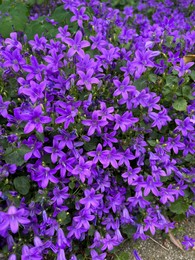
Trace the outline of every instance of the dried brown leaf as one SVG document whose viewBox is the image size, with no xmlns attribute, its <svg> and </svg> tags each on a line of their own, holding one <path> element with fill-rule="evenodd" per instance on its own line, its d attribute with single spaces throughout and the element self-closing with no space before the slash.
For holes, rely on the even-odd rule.
<svg viewBox="0 0 195 260">
<path fill-rule="evenodd" d="M 169 233 L 169 237 L 171 242 L 177 247 L 183 251 L 184 251 L 183 247 L 180 241 L 176 238 L 175 237 L 170 231 Z"/>
<path fill-rule="evenodd" d="M 195 61 L 195 54 L 189 54 L 187 55 L 186 55 L 183 57 L 184 63 L 192 62 Z"/>
</svg>

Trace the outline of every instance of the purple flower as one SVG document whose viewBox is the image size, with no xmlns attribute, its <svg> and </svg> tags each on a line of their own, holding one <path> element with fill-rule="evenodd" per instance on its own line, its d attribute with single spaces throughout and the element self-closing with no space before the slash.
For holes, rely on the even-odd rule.
<svg viewBox="0 0 195 260">
<path fill-rule="evenodd" d="M 181 141 L 180 143 L 180 135 L 179 135 L 174 138 L 168 137 L 168 141 L 166 143 L 166 150 L 170 152 L 172 148 L 174 152 L 176 154 L 178 154 L 179 149 L 180 150 L 183 150 L 185 147 L 185 143 L 184 145 Z"/>
<path fill-rule="evenodd" d="M 44 151 L 46 151 L 46 152 L 51 154 L 51 161 L 54 163 L 56 163 L 58 159 L 59 156 L 60 158 L 64 156 L 65 155 L 63 151 L 62 150 L 64 147 L 63 143 L 61 143 L 54 139 L 53 141 L 53 145 L 52 147 L 46 146 L 44 147 Z"/>
<path fill-rule="evenodd" d="M 162 182 L 158 181 L 154 181 L 154 178 L 152 176 L 148 176 L 146 181 L 145 181 L 141 183 L 140 182 L 140 187 L 143 187 L 144 189 L 144 196 L 147 196 L 151 191 L 155 196 L 159 196 L 159 192 L 157 188 L 162 186 L 163 184 Z"/>
<path fill-rule="evenodd" d="M 158 126 L 157 127 L 160 131 L 162 127 L 168 124 L 166 123 L 171 121 L 171 118 L 167 115 L 167 111 L 168 110 L 164 109 L 158 113 L 154 112 L 150 112 L 149 115 L 149 117 L 153 119 L 155 121 L 152 123 L 152 127 Z"/>
<path fill-rule="evenodd" d="M 65 200 L 71 196 L 66 192 L 68 191 L 68 187 L 64 187 L 64 188 L 60 190 L 59 187 L 55 187 L 53 190 L 53 196 L 51 200 L 54 202 L 57 202 L 55 203 L 59 206 L 63 204 L 64 200 Z"/>
<path fill-rule="evenodd" d="M 119 80 L 114 80 L 114 82 L 113 80 L 114 84 L 117 88 L 114 92 L 113 96 L 117 96 L 122 95 L 123 98 L 126 99 L 128 98 L 128 92 L 133 91 L 135 91 L 136 87 L 135 89 L 135 86 L 133 86 L 129 85 L 130 79 L 128 75 L 127 77 L 125 77 L 123 81 L 122 80 L 122 84 Z"/>
<path fill-rule="evenodd" d="M 90 39 L 93 43 L 91 47 L 92 50 L 97 49 L 95 48 L 100 49 L 106 45 L 107 45 L 107 42 L 103 39 L 103 35 L 100 33 L 99 33 L 95 36 L 90 36 Z"/>
<path fill-rule="evenodd" d="M 79 215 L 79 216 L 72 217 L 74 218 L 72 219 L 76 222 L 74 223 L 78 223 L 76 225 L 77 228 L 81 228 L 82 227 L 86 229 L 87 230 L 89 230 L 90 226 L 89 220 L 90 221 L 94 220 L 95 216 L 93 215 L 91 215 L 91 210 L 84 208 L 86 209 L 80 210 Z"/>
<path fill-rule="evenodd" d="M 77 109 L 71 105 L 68 105 L 64 102 L 60 101 L 59 103 L 58 101 L 58 105 L 61 107 L 57 107 L 56 110 L 57 113 L 61 115 L 60 116 L 56 118 L 55 123 L 58 124 L 65 122 L 64 123 L 64 128 L 67 129 L 71 123 L 74 123 L 74 119 L 76 116 L 78 112 L 78 109 Z"/>
<path fill-rule="evenodd" d="M 84 54 L 83 48 L 85 48 L 91 45 L 90 44 L 88 41 L 84 40 L 82 42 L 82 35 L 81 31 L 77 31 L 76 36 L 75 34 L 74 40 L 70 38 L 65 39 L 64 42 L 68 44 L 68 45 L 72 47 L 68 50 L 67 56 L 68 54 L 68 57 L 71 57 L 76 53 L 83 58 L 85 56 L 85 52 Z"/>
<path fill-rule="evenodd" d="M 154 235 L 157 227 L 159 226 L 158 222 L 157 217 L 151 218 L 153 217 L 148 216 L 144 219 L 145 225 L 146 223 L 144 230 L 145 231 L 150 230 L 151 234 Z"/>
<path fill-rule="evenodd" d="M 78 174 L 83 184 L 85 181 L 86 177 L 90 177 L 91 173 L 90 168 L 92 164 L 90 161 L 85 162 L 84 158 L 81 155 L 79 158 L 79 162 L 76 166 L 72 171 L 72 174 L 77 176 Z"/>
<path fill-rule="evenodd" d="M 24 65 L 22 66 L 23 70 L 29 73 L 26 78 L 28 80 L 30 80 L 34 78 L 39 81 L 43 80 L 42 79 L 42 75 L 41 74 L 44 69 L 45 69 L 45 65 L 43 64 L 39 64 L 37 58 L 34 56 L 33 55 L 30 59 L 31 63 L 31 65 Z"/>
<path fill-rule="evenodd" d="M 146 67 L 154 67 L 155 65 L 153 61 L 150 59 L 154 57 L 154 56 L 158 56 L 160 53 L 159 51 L 155 51 L 147 50 L 148 51 L 142 50 L 137 50 L 135 53 L 135 57 L 132 64 L 135 68 L 135 77 L 138 78 L 142 75 L 142 73 L 146 71 Z"/>
<path fill-rule="evenodd" d="M 51 55 L 50 56 L 48 55 L 44 57 L 44 60 L 48 63 L 47 68 L 47 69 L 53 71 L 51 72 L 55 72 L 59 71 L 59 68 L 63 66 L 63 64 L 61 60 L 64 56 L 63 54 L 57 54 L 57 52 L 56 51 L 52 49 L 50 52 Z"/>
<path fill-rule="evenodd" d="M 41 50 L 43 51 L 45 49 L 47 41 L 45 37 L 40 37 L 40 39 L 37 33 L 34 38 L 34 40 L 30 40 L 29 43 L 32 47 L 32 50 L 35 51 L 35 50 L 37 51 L 41 51 Z"/>
<path fill-rule="evenodd" d="M 183 246 L 184 244 L 185 250 L 187 250 L 190 248 L 193 248 L 195 245 L 195 239 L 188 236 L 184 236 L 184 240 L 182 242 Z"/>
<path fill-rule="evenodd" d="M 175 119 L 176 124 L 179 125 L 173 130 L 176 131 L 181 131 L 183 136 L 187 136 L 188 132 L 189 131 L 193 131 L 194 129 L 193 125 L 190 118 L 188 117 L 186 117 L 183 121 L 178 119 Z"/>
<path fill-rule="evenodd" d="M 48 186 L 49 182 L 49 181 L 53 183 L 58 183 L 58 179 L 57 178 L 53 176 L 56 172 L 54 168 L 52 171 L 49 167 L 44 167 L 40 165 L 38 168 L 38 170 L 32 177 L 32 179 L 38 182 L 40 187 L 42 187 L 44 189 Z"/>
<path fill-rule="evenodd" d="M 81 85 L 85 85 L 85 87 L 88 88 L 86 89 L 90 91 L 92 88 L 92 84 L 98 84 L 99 82 L 99 81 L 96 77 L 92 77 L 94 73 L 94 70 L 92 69 L 88 69 L 86 74 L 82 71 L 78 71 L 78 73 L 81 79 L 77 82 L 78 87 L 79 86 Z"/>
<path fill-rule="evenodd" d="M 132 153 L 129 148 L 127 149 L 126 150 L 123 154 L 122 157 L 119 162 L 119 166 L 122 166 L 120 165 L 125 164 L 128 169 L 130 168 L 130 162 L 128 161 L 133 160 L 136 158 Z"/>
<path fill-rule="evenodd" d="M 42 83 L 38 84 L 35 82 L 31 80 L 30 83 L 30 87 L 28 88 L 21 87 L 19 90 L 19 94 L 24 94 L 28 96 L 29 96 L 29 97 L 32 102 L 33 103 L 37 103 L 35 102 L 39 99 L 43 99 L 44 97 L 44 96 L 43 92 L 46 86 L 46 83 L 44 82 L 40 82 Z"/>
<path fill-rule="evenodd" d="M 42 114 L 43 114 L 41 105 L 39 105 L 35 107 L 31 113 L 23 115 L 22 114 L 22 119 L 26 121 L 28 120 L 28 122 L 25 127 L 24 129 L 24 133 L 27 134 L 31 132 L 35 129 L 40 133 L 43 133 L 43 125 L 41 124 L 45 124 L 51 122 L 51 118 L 47 116 L 43 116 Z"/>
<path fill-rule="evenodd" d="M 79 202 L 85 206 L 85 209 L 96 208 L 99 206 L 100 202 L 101 199 L 102 201 L 103 195 L 101 194 L 95 194 L 95 191 L 92 187 L 91 190 L 86 189 L 84 192 L 85 196 L 84 198 L 80 199 L 80 201 Z"/>
<path fill-rule="evenodd" d="M 7 213 L 3 213 L 3 216 L 2 220 L 0 224 L 0 232 L 4 232 L 5 231 L 9 228 L 10 228 L 13 234 L 17 233 L 19 228 L 19 224 L 29 224 L 30 222 L 30 221 L 27 217 L 26 219 L 26 214 L 24 209 L 19 209 L 19 210 L 14 206 L 10 206 Z"/>
<path fill-rule="evenodd" d="M 55 260 L 66 260 L 65 253 L 63 249 L 59 249 L 57 256 L 57 259 Z"/>
<path fill-rule="evenodd" d="M 136 180 L 138 177 L 137 173 L 138 174 L 141 170 L 141 168 L 139 167 L 133 169 L 133 167 L 132 169 L 130 165 L 128 168 L 127 166 L 127 171 L 122 174 L 122 177 L 126 180 L 127 178 L 128 185 L 131 185 L 135 179 Z M 121 162 L 120 160 L 119 163 Z"/>
<path fill-rule="evenodd" d="M 175 201 L 174 195 L 178 194 L 177 193 L 176 190 L 172 189 L 172 185 L 170 185 L 166 188 L 161 187 L 160 190 L 160 202 L 164 204 L 166 204 L 168 201 L 173 202 Z"/>
<path fill-rule="evenodd" d="M 28 146 L 31 150 L 32 151 L 27 152 L 24 156 L 24 160 L 26 161 L 30 159 L 33 155 L 36 158 L 41 158 L 41 155 L 40 150 L 42 146 L 42 143 L 36 140 L 38 139 L 34 136 L 31 136 L 27 139 L 29 140 L 24 140 L 23 143 Z"/>
<path fill-rule="evenodd" d="M 105 157 L 107 154 L 107 152 L 106 151 L 102 151 L 102 145 L 100 144 L 99 143 L 96 149 L 96 151 L 92 151 L 87 153 L 89 156 L 94 157 L 93 162 L 95 164 L 99 161 L 103 164 L 104 164 L 105 158 Z"/>
<path fill-rule="evenodd" d="M 119 160 L 122 158 L 122 154 L 118 151 L 117 151 L 115 147 L 112 147 L 111 150 L 105 150 L 105 155 L 106 155 L 103 161 L 103 167 L 106 168 L 111 164 L 115 169 L 118 169 L 119 165 L 118 166 L 117 160 L 121 161 Z"/>
<path fill-rule="evenodd" d="M 58 29 L 59 32 L 56 36 L 56 38 L 61 38 L 61 39 L 64 43 L 68 38 L 70 35 L 70 33 L 68 31 L 68 25 L 64 26 L 64 28 L 60 27 Z"/>
<path fill-rule="evenodd" d="M 88 126 L 90 126 L 87 134 L 89 136 L 93 135 L 96 130 L 99 135 L 101 132 L 101 127 L 103 127 L 107 125 L 108 123 L 106 119 L 99 119 L 98 116 L 99 118 L 99 113 L 97 111 L 93 111 L 91 118 L 93 119 L 90 119 L 82 120 L 82 124 Z"/>
<path fill-rule="evenodd" d="M 115 123 L 114 130 L 120 129 L 118 128 L 121 128 L 122 132 L 126 132 L 130 126 L 131 127 L 134 124 L 139 121 L 139 119 L 134 117 L 133 118 L 132 112 L 130 112 L 126 111 L 122 116 L 118 114 L 116 114 L 114 115 L 116 124 Z"/>
<path fill-rule="evenodd" d="M 92 260 L 104 260 L 106 257 L 106 253 L 98 254 L 93 248 L 90 253 L 91 253 Z"/>
<path fill-rule="evenodd" d="M 142 259 L 138 254 L 137 250 L 134 249 L 133 252 L 133 254 L 135 258 L 135 260 L 142 260 Z"/>
<path fill-rule="evenodd" d="M 65 249 L 66 247 L 70 247 L 70 244 L 68 240 L 65 236 L 63 231 L 60 227 L 57 232 L 57 244 L 60 249 Z"/>
<path fill-rule="evenodd" d="M 106 236 L 103 240 L 102 238 L 103 245 L 101 249 L 103 251 L 107 249 L 109 250 L 107 251 L 111 251 L 114 247 L 115 246 L 119 245 L 119 243 L 116 239 L 115 237 L 112 237 L 108 234 L 106 234 Z"/>
<path fill-rule="evenodd" d="M 12 32 L 11 34 L 10 32 L 10 38 L 6 38 L 5 41 L 6 45 L 7 43 L 6 50 L 10 51 L 12 48 L 16 48 L 17 49 L 22 50 L 22 45 L 17 39 L 17 34 L 16 32 Z"/>
<path fill-rule="evenodd" d="M 178 76 L 181 77 L 185 75 L 187 73 L 188 73 L 192 72 L 188 69 L 194 65 L 194 62 L 191 62 L 185 63 L 183 58 L 181 59 L 180 60 L 180 66 L 174 66 L 174 69 L 179 72 Z"/>
<path fill-rule="evenodd" d="M 22 56 L 19 49 L 15 49 L 11 54 L 9 51 L 3 51 L 2 54 L 3 58 L 4 56 L 5 62 L 3 64 L 4 67 L 12 67 L 12 69 L 16 72 L 18 72 L 20 70 L 20 66 L 25 64 L 25 61 Z"/>
<path fill-rule="evenodd" d="M 0 94 L 0 115 L 4 117 L 5 118 L 7 118 L 8 114 L 7 110 L 10 103 L 10 101 L 6 101 L 4 102 L 2 97 Z"/>
<path fill-rule="evenodd" d="M 71 17 L 70 22 L 78 21 L 77 22 L 78 24 L 82 29 L 83 25 L 83 20 L 89 20 L 89 16 L 85 14 L 84 14 L 86 10 L 86 8 L 85 7 L 81 7 L 80 10 L 79 10 L 75 8 L 74 7 L 72 11 L 74 14 L 75 15 Z"/>
<path fill-rule="evenodd" d="M 24 260 L 29 260 L 29 258 L 36 260 L 40 260 L 42 259 L 41 252 L 38 251 L 36 247 L 29 248 L 28 246 L 24 245 L 22 248 L 22 252 L 21 259 Z"/>
<path fill-rule="evenodd" d="M 100 108 L 102 109 L 96 111 L 100 114 L 98 115 L 106 119 L 113 121 L 114 120 L 114 116 L 110 113 L 113 113 L 114 111 L 114 107 L 108 107 L 108 109 L 105 102 L 100 102 Z"/>
</svg>

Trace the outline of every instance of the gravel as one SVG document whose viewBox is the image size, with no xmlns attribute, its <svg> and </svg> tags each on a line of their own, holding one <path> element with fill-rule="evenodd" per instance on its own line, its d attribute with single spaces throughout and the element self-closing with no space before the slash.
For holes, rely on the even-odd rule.
<svg viewBox="0 0 195 260">
<path fill-rule="evenodd" d="M 134 242 L 132 241 L 130 242 L 128 241 L 124 243 L 120 251 L 124 251 L 129 253 L 129 255 L 128 259 L 122 259 L 125 260 L 135 260 L 135 259 L 132 253 L 133 249 L 136 249 L 142 260 L 195 260 L 195 250 L 183 251 L 174 245 L 168 238 L 164 239 L 163 239 L 161 235 L 157 235 L 151 238 L 155 239 L 153 241 L 150 237 L 148 240 L 144 241 L 138 240 Z M 189 219 L 184 221 L 180 224 L 179 224 L 177 229 L 174 234 L 175 238 L 179 239 L 181 243 L 182 239 L 183 241 L 183 236 L 186 235 L 195 238 L 195 218 L 191 218 Z"/>
</svg>

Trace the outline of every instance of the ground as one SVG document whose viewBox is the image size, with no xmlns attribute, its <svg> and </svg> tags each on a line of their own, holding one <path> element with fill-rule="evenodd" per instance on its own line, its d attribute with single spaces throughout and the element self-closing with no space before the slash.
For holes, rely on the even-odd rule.
<svg viewBox="0 0 195 260">
<path fill-rule="evenodd" d="M 155 239 L 153 241 L 150 237 L 149 239 L 145 241 L 141 241 L 141 240 L 133 242 L 134 241 L 126 241 L 123 245 L 121 249 L 122 251 L 127 252 L 131 255 L 129 259 L 121 259 L 124 260 L 133 260 L 135 259 L 132 253 L 132 250 L 135 249 L 137 250 L 142 260 L 195 260 L 195 250 L 185 251 L 186 250 L 183 251 L 176 246 L 167 238 L 163 238 L 163 236 L 161 235 L 157 235 L 151 238 Z M 174 237 L 179 240 L 182 241 L 184 235 L 187 235 L 191 237 L 195 238 L 195 217 L 186 220 L 179 224 L 177 229 L 174 234 Z"/>
</svg>

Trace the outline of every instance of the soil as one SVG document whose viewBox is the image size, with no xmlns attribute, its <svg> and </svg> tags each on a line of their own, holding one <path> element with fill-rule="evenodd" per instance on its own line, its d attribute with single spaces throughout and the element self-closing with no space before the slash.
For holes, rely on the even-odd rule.
<svg viewBox="0 0 195 260">
<path fill-rule="evenodd" d="M 191 250 L 187 251 L 179 249 L 173 242 L 171 242 L 169 238 L 165 238 L 164 239 L 162 235 L 154 235 L 156 236 L 150 238 L 145 241 L 139 240 L 132 242 L 134 241 L 126 241 L 123 245 L 120 251 L 121 252 L 127 252 L 129 253 L 129 257 L 126 256 L 127 259 L 121 259 L 124 260 L 135 260 L 135 259 L 132 253 L 133 249 L 136 249 L 139 255 L 142 259 L 143 260 L 195 260 L 195 248 Z M 172 232 L 175 238 L 182 242 L 184 236 L 187 235 L 191 237 L 195 238 L 195 217 L 186 220 L 179 224 L 174 233 Z M 117 256 L 115 260 L 119 259 Z"/>
</svg>

